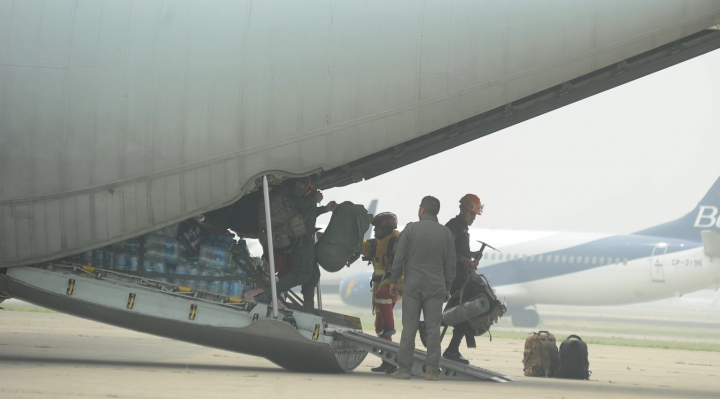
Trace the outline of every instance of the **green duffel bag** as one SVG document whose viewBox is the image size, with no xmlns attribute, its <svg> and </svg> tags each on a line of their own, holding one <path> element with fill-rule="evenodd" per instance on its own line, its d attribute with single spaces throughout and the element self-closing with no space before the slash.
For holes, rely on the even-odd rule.
<svg viewBox="0 0 720 399">
<path fill-rule="evenodd" d="M 336 272 L 358 259 L 361 253 L 363 238 L 373 218 L 362 205 L 357 205 L 350 202 L 344 202 L 339 204 L 333 213 L 330 222 L 322 236 L 315 245 L 316 262 L 327 272 Z"/>
</svg>

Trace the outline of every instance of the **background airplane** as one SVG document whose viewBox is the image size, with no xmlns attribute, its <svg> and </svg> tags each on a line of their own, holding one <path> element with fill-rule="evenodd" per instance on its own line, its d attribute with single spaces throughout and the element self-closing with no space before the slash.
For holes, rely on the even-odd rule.
<svg viewBox="0 0 720 399">
<path fill-rule="evenodd" d="M 651 301 L 688 293 L 714 285 L 720 284 L 720 177 L 692 212 L 676 220 L 627 235 L 472 229 L 470 233 L 472 242 L 481 239 L 499 248 L 502 252 L 486 251 L 477 271 L 487 276 L 497 295 L 505 300 L 514 325 L 533 327 L 541 320 L 533 306 L 539 304 L 600 306 L 598 305 L 617 305 Z M 350 306 L 367 307 L 370 302 L 370 269 L 346 277 L 340 282 L 339 293 L 343 302 Z"/>
</svg>

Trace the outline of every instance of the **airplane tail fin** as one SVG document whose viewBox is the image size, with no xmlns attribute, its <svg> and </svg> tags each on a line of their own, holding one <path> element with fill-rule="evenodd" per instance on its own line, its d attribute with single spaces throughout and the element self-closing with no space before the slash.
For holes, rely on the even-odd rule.
<svg viewBox="0 0 720 399">
<path fill-rule="evenodd" d="M 720 178 L 719 177 L 707 193 L 692 211 L 679 219 L 640 231 L 633 234 L 640 235 L 667 237 L 690 240 L 698 242 L 702 242 L 702 231 L 711 231 L 720 234 Z"/>
<path fill-rule="evenodd" d="M 374 216 L 376 214 L 378 201 L 379 200 L 375 199 L 370 202 L 370 203 L 368 207 L 368 213 Z M 364 240 L 368 240 L 372 239 L 372 224 L 364 236 Z"/>
</svg>

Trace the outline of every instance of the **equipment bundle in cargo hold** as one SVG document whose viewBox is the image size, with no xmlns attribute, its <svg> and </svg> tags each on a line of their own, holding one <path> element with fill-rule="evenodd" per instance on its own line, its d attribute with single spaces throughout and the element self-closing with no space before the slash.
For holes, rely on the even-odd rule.
<svg viewBox="0 0 720 399">
<path fill-rule="evenodd" d="M 194 219 L 190 219 L 181 223 L 170 225 L 141 237 L 135 238 L 113 245 L 85 252 L 79 255 L 64 259 L 69 262 L 109 270 L 114 270 L 130 274 L 145 276 L 162 283 L 179 285 L 195 291 L 202 291 L 240 299 L 248 291 L 257 287 L 257 279 L 248 275 L 261 268 L 262 260 L 250 256 L 246 243 L 241 239 L 237 243 L 229 231 L 221 231 L 203 226 Z M 141 257 L 144 265 L 140 268 Z"/>
</svg>

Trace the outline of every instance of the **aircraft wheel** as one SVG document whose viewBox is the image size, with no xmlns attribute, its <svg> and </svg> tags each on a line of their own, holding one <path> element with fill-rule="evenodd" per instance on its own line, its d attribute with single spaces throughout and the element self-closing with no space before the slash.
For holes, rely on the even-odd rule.
<svg viewBox="0 0 720 399">
<path fill-rule="evenodd" d="M 513 326 L 518 327 L 524 327 L 525 325 L 526 315 L 525 310 L 520 310 L 511 314 L 511 319 Z"/>
<path fill-rule="evenodd" d="M 524 312 L 526 312 L 526 317 L 527 327 L 536 327 L 539 325 L 540 319 L 539 315 L 537 311 L 533 309 L 528 309 Z"/>
<path fill-rule="evenodd" d="M 512 313 L 511 317 L 513 325 L 517 327 L 536 327 L 539 323 L 540 320 L 539 315 L 534 309 L 525 309 Z"/>
</svg>

